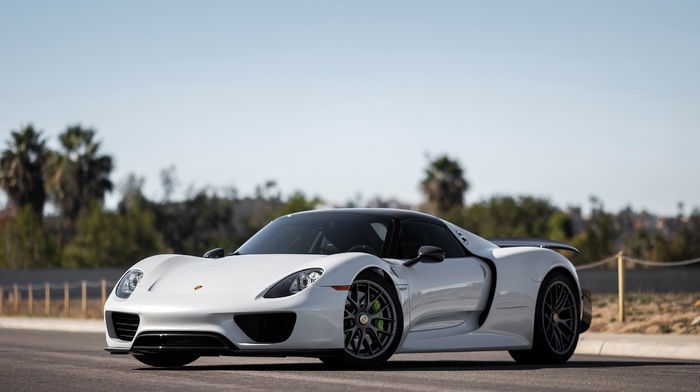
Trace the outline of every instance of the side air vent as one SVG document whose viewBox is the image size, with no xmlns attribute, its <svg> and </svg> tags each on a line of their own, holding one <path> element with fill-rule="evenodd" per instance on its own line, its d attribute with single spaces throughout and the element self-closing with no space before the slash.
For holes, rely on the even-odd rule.
<svg viewBox="0 0 700 392">
<path fill-rule="evenodd" d="M 132 341 L 134 337 L 139 326 L 140 319 L 138 315 L 134 314 L 125 313 L 117 312 L 112 312 L 111 315 L 113 326 L 118 339 L 128 341 Z"/>
<path fill-rule="evenodd" d="M 296 313 L 266 313 L 264 314 L 247 314 L 234 316 L 234 321 L 248 337 L 254 341 L 262 343 L 279 343 L 287 340 L 290 336 L 294 328 L 296 320 Z"/>
</svg>

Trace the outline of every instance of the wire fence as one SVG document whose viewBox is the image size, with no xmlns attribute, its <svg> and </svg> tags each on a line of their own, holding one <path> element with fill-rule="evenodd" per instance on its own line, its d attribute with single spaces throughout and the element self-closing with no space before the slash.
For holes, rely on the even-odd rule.
<svg viewBox="0 0 700 392">
<path fill-rule="evenodd" d="M 693 259 L 689 260 L 674 262 L 666 262 L 650 261 L 632 258 L 624 255 L 621 257 L 626 261 L 645 266 L 658 267 L 671 267 L 688 266 L 688 265 L 700 263 L 700 258 Z"/>
<path fill-rule="evenodd" d="M 700 258 L 691 259 L 687 260 L 674 262 L 658 261 L 644 260 L 625 256 L 622 252 L 603 260 L 576 267 L 577 271 L 587 270 L 596 268 L 617 260 L 618 296 L 618 320 L 623 323 L 625 319 L 625 278 L 626 264 L 630 263 L 647 267 L 658 267 L 665 268 L 682 267 L 700 263 Z"/>
<path fill-rule="evenodd" d="M 576 266 L 576 270 L 584 270 L 593 269 L 604 265 L 610 263 L 615 260 L 617 259 L 617 255 L 614 255 L 608 258 L 595 262 L 589 264 Z"/>
<path fill-rule="evenodd" d="M 686 266 L 700 263 L 700 258 L 674 262 L 666 261 L 653 261 L 634 258 L 627 256 L 621 253 L 619 253 L 605 259 L 595 262 L 583 265 L 576 266 L 576 270 L 584 270 L 593 269 L 616 261 L 621 257 L 623 261 L 629 262 L 631 263 L 649 267 L 675 267 Z"/>
<path fill-rule="evenodd" d="M 70 294 L 80 288 L 78 316 L 87 319 L 89 310 L 96 310 L 100 315 L 107 298 L 107 294 L 117 282 L 101 279 L 97 281 L 82 280 L 77 282 L 68 282 L 58 283 L 44 282 L 36 284 L 32 283 L 17 283 L 6 286 L 0 286 L 0 315 L 21 315 L 34 316 L 39 315 L 50 316 L 55 315 L 67 317 L 76 316 L 75 305 L 75 297 Z M 88 289 L 99 290 L 99 302 L 92 296 L 88 297 Z M 40 308 L 43 301 L 43 313 Z M 55 293 L 62 291 L 62 296 Z"/>
</svg>

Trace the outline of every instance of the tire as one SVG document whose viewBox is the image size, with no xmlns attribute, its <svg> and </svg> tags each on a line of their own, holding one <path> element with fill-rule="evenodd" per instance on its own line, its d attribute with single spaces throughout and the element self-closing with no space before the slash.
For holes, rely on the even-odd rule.
<svg viewBox="0 0 700 392">
<path fill-rule="evenodd" d="M 183 354 L 132 354 L 134 358 L 147 365 L 155 367 L 180 367 L 193 362 L 199 358 L 200 356 Z"/>
<path fill-rule="evenodd" d="M 565 362 L 574 354 L 578 340 L 579 334 L 580 302 L 578 298 L 578 287 L 568 275 L 559 271 L 554 271 L 545 278 L 540 287 L 536 304 L 533 346 L 531 350 L 512 350 L 508 352 L 517 362 L 525 364 L 557 364 Z"/>
<path fill-rule="evenodd" d="M 345 351 L 341 356 L 319 358 L 327 365 L 335 367 L 357 369 L 367 369 L 376 367 L 386 362 L 395 352 L 401 339 L 403 328 L 403 315 L 400 303 L 394 287 L 376 273 L 367 271 L 359 274 L 349 289 L 345 307 L 343 326 Z"/>
</svg>

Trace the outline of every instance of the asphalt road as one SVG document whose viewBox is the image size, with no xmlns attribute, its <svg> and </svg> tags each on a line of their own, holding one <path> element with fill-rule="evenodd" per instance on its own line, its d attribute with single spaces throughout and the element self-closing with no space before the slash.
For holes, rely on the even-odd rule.
<svg viewBox="0 0 700 392">
<path fill-rule="evenodd" d="M 5 391 L 178 391 L 281 390 L 285 392 L 323 390 L 346 391 L 472 391 L 522 391 L 573 390 L 658 391 L 662 390 L 697 391 L 700 383 L 700 362 L 577 355 L 564 365 L 547 367 L 518 365 L 505 353 L 465 353 L 397 355 L 382 368 L 371 371 L 328 371 L 317 359 L 289 358 L 247 358 L 235 357 L 203 358 L 179 370 L 147 368 L 129 356 L 113 356 L 103 351 L 104 335 L 93 333 L 57 332 L 0 329 L 0 390 Z"/>
</svg>

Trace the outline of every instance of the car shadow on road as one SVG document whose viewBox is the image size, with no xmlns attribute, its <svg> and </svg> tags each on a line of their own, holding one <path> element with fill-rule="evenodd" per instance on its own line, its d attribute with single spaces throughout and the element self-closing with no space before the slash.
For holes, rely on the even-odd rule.
<svg viewBox="0 0 700 392">
<path fill-rule="evenodd" d="M 641 359 L 632 361 L 571 361 L 557 365 L 525 365 L 510 361 L 476 361 L 472 360 L 420 361 L 406 360 L 390 361 L 378 368 L 367 370 L 352 370 L 329 367 L 321 363 L 273 363 L 257 364 L 191 365 L 175 368 L 164 368 L 144 367 L 135 369 L 141 371 L 280 371 L 324 371 L 328 372 L 347 371 L 355 372 L 360 371 L 379 372 L 418 371 L 513 371 L 547 369 L 575 369 L 616 368 L 662 366 L 682 366 L 695 365 L 700 366 L 700 362 L 692 362 L 645 360 Z"/>
<path fill-rule="evenodd" d="M 380 371 L 419 371 L 423 370 L 438 371 L 492 371 L 505 370 L 510 371 L 525 370 L 548 369 L 577 369 L 602 368 L 662 366 L 676 366 L 694 364 L 691 362 L 653 361 L 570 361 L 563 364 L 553 365 L 526 365 L 508 361 L 487 361 L 450 360 L 446 361 L 399 361 L 389 362 L 377 370 Z"/>
</svg>

